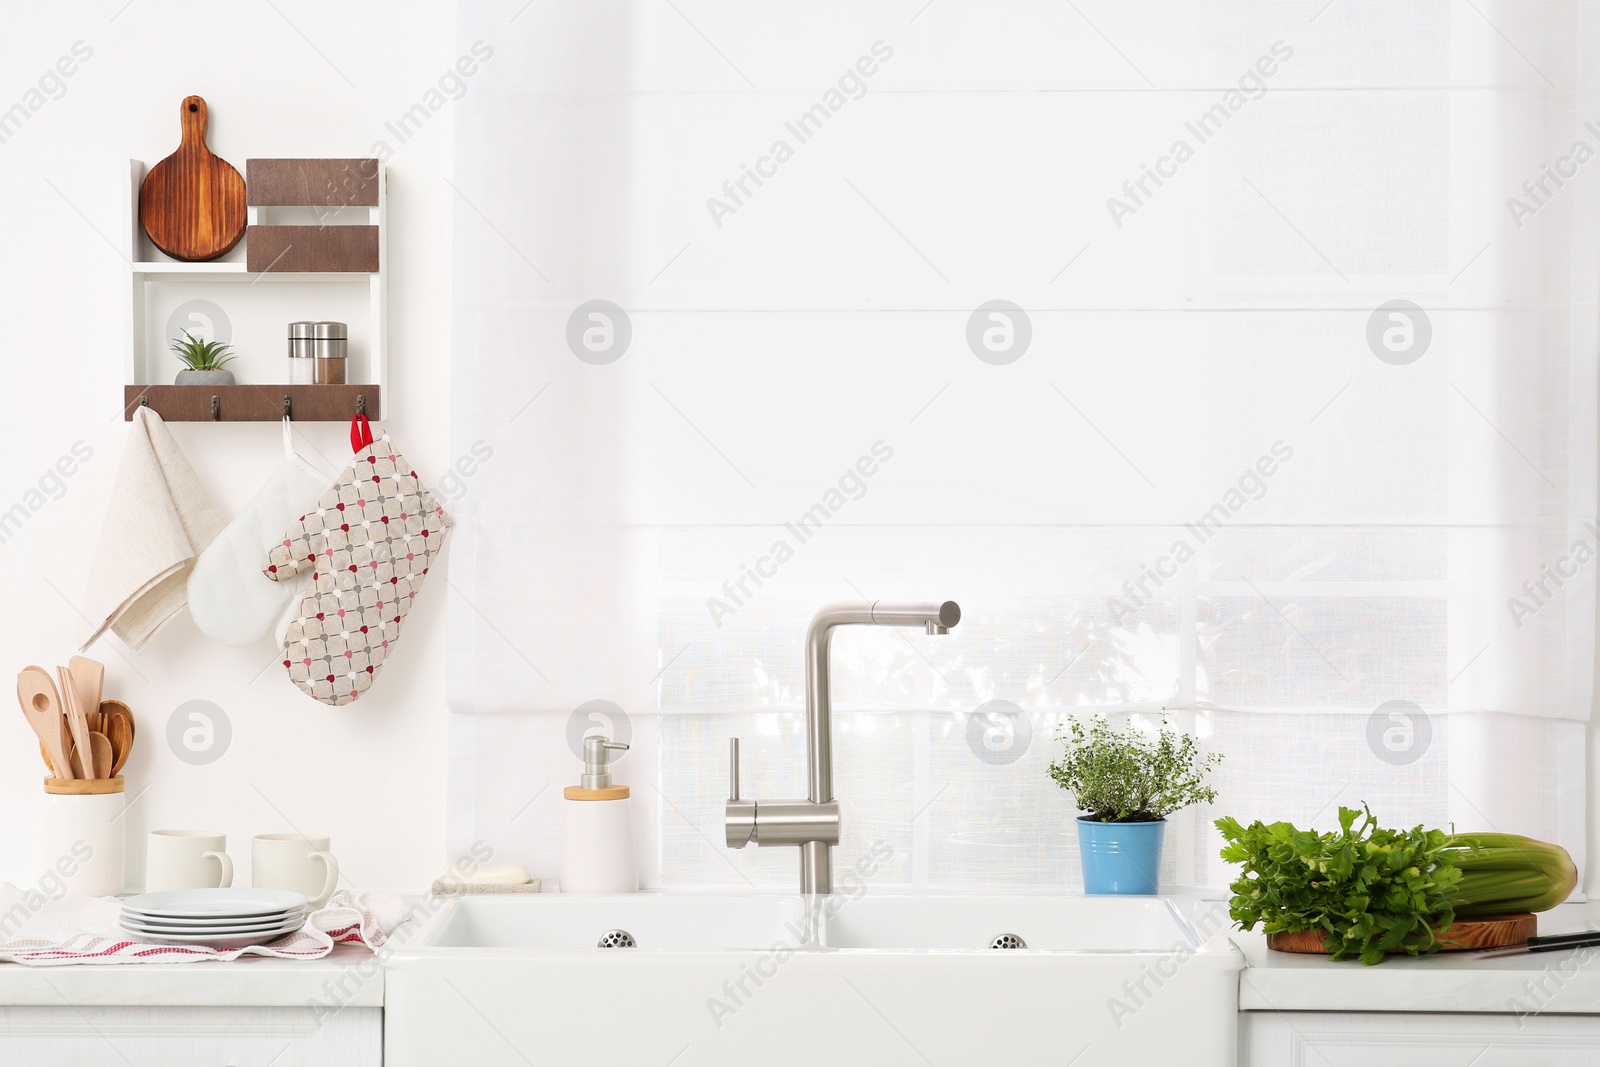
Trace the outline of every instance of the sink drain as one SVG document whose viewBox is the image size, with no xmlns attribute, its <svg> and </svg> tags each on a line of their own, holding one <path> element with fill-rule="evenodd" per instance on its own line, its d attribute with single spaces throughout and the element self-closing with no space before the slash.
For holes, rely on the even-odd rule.
<svg viewBox="0 0 1600 1067">
<path fill-rule="evenodd" d="M 597 948 L 604 949 L 629 948 L 636 947 L 637 943 L 633 936 L 625 930 L 619 929 L 612 929 L 602 935 L 597 944 Z"/>
<path fill-rule="evenodd" d="M 1003 933 L 992 938 L 988 946 L 990 949 L 1003 950 L 1026 949 L 1027 945 L 1020 936 L 1010 933 Z"/>
</svg>

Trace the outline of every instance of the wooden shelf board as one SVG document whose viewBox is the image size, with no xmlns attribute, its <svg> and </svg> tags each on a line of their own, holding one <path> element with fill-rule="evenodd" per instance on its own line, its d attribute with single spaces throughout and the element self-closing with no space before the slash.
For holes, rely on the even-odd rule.
<svg viewBox="0 0 1600 1067">
<path fill-rule="evenodd" d="M 378 207 L 380 200 L 381 163 L 377 158 L 246 159 L 247 202 L 251 207 L 274 206 Z"/>
<path fill-rule="evenodd" d="M 263 273 L 276 271 L 291 272 L 295 271 L 340 274 L 374 274 L 379 268 L 379 227 L 375 225 L 249 225 L 246 237 L 248 266 Z"/>
<path fill-rule="evenodd" d="M 125 421 L 130 421 L 143 396 L 148 399 L 148 406 L 168 422 L 250 422 L 277 421 L 282 417 L 283 397 L 290 397 L 291 419 L 299 422 L 348 421 L 357 410 L 358 398 L 364 398 L 364 409 L 369 418 L 376 420 L 381 409 L 381 386 L 374 384 L 327 385 L 238 384 L 230 386 L 176 385 L 125 385 Z M 217 402 L 215 419 L 212 406 L 213 397 Z"/>
</svg>

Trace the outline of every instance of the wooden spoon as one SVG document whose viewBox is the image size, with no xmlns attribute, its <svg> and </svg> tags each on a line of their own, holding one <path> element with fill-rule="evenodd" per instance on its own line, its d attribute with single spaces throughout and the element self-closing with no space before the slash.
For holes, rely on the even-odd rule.
<svg viewBox="0 0 1600 1067">
<path fill-rule="evenodd" d="M 78 777 L 86 779 L 93 777 L 92 756 L 87 719 L 77 702 L 75 682 L 69 668 L 58 666 L 57 670 L 60 681 L 60 697 L 75 748 L 72 758 L 78 771 Z"/>
<path fill-rule="evenodd" d="M 49 757 L 56 778 L 74 778 L 73 767 L 64 744 L 64 724 L 60 700 L 49 674 L 38 666 L 28 665 L 18 676 L 17 688 L 19 703 Z"/>
<path fill-rule="evenodd" d="M 114 762 L 112 745 L 109 739 L 102 733 L 91 731 L 89 737 L 91 748 L 91 754 L 92 776 L 97 779 L 111 778 L 111 769 Z"/>
<path fill-rule="evenodd" d="M 135 738 L 135 721 L 130 708 L 124 702 L 113 700 L 104 700 L 100 706 L 100 710 L 106 721 L 105 733 L 110 740 L 113 756 L 110 776 L 114 777 L 121 770 L 129 755 Z"/>
</svg>

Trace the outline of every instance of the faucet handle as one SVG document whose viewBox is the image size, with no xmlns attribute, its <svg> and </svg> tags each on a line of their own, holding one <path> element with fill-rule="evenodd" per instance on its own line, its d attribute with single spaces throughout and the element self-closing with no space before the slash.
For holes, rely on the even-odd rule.
<svg viewBox="0 0 1600 1067">
<path fill-rule="evenodd" d="M 730 796 L 725 805 L 725 835 L 728 848 L 743 848 L 754 839 L 757 821 L 757 801 L 740 799 L 740 742 L 738 737 L 729 737 L 730 774 L 729 781 Z"/>
</svg>

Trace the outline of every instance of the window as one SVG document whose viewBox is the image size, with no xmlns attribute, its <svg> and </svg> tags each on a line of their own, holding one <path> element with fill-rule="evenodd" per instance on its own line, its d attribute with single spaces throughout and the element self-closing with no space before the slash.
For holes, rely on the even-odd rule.
<svg viewBox="0 0 1600 1067">
<path fill-rule="evenodd" d="M 553 876 L 558 842 L 556 789 L 578 773 L 569 737 L 600 722 L 635 744 L 618 768 L 642 808 L 652 885 L 792 885 L 794 852 L 721 847 L 727 735 L 744 737 L 748 794 L 804 795 L 802 635 L 814 609 L 837 599 L 954 598 L 965 616 L 948 637 L 859 629 L 835 637 L 836 779 L 849 853 L 880 839 L 896 849 L 881 878 L 912 886 L 1075 885 L 1074 810 L 1046 774 L 1064 715 L 1097 713 L 1174 721 L 1225 754 L 1218 807 L 1173 819 L 1167 879 L 1220 886 L 1215 814 L 1333 824 L 1338 806 L 1368 802 L 1385 822 L 1499 829 L 1560 841 L 1582 862 L 1595 620 L 1596 196 L 1578 174 L 1600 147 L 1600 101 L 1577 45 L 1600 28 L 1584 4 L 1402 1 L 1082 3 L 632 6 L 626 13 L 530 9 L 517 20 L 464 5 L 462 43 L 493 39 L 495 53 L 458 113 L 456 443 L 495 450 L 460 504 L 452 562 L 452 848 L 480 835 Z"/>
</svg>

